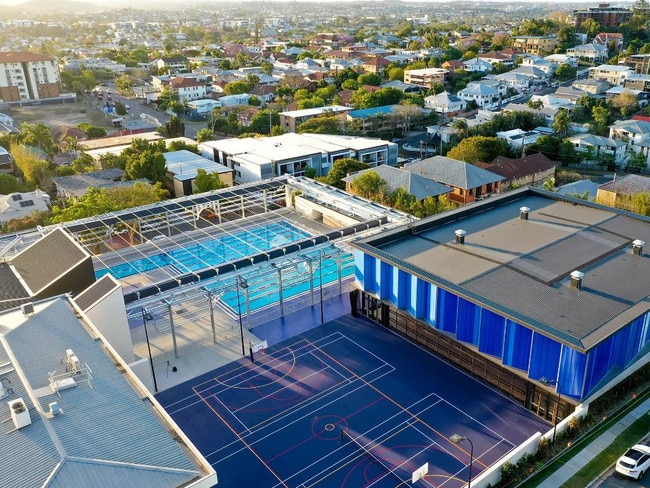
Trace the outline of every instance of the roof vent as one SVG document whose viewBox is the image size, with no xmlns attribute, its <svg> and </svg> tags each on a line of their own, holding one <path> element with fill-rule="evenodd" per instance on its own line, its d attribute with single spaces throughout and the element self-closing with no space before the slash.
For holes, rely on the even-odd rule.
<svg viewBox="0 0 650 488">
<path fill-rule="evenodd" d="M 455 240 L 457 244 L 464 244 L 465 241 L 466 231 L 462 230 L 463 229 L 459 229 L 455 231 Z"/>
<path fill-rule="evenodd" d="M 579 290 L 581 289 L 583 277 L 584 277 L 584 273 L 581 272 L 576 270 L 571 273 L 571 286 Z"/>
<path fill-rule="evenodd" d="M 530 208 L 524 206 L 520 208 L 520 219 L 524 220 L 528 220 L 530 209 Z"/>
<path fill-rule="evenodd" d="M 61 413 L 62 413 L 61 407 L 59 406 L 58 402 L 54 401 L 56 402 L 50 402 L 49 405 L 49 411 L 52 416 L 55 416 Z"/>
<path fill-rule="evenodd" d="M 22 312 L 26 317 L 34 313 L 34 308 L 33 303 L 29 302 L 29 303 L 22 304 L 21 307 Z"/>
<path fill-rule="evenodd" d="M 641 255 L 643 250 L 643 246 L 645 245 L 645 242 L 639 239 L 633 241 L 632 246 L 633 244 L 633 253 L 636 255 Z"/>
</svg>

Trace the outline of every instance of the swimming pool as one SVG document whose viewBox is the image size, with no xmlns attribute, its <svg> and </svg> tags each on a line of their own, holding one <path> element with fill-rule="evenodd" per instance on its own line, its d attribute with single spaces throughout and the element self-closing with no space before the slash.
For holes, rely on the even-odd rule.
<svg viewBox="0 0 650 488">
<path fill-rule="evenodd" d="M 103 269 L 96 270 L 95 274 L 98 279 L 109 273 L 118 279 L 169 266 L 178 274 L 189 273 L 244 258 L 253 254 L 281 247 L 300 240 L 311 235 L 307 232 L 286 221 L 276 221 L 231 233 L 220 237 L 181 247 L 166 250 Z"/>
</svg>

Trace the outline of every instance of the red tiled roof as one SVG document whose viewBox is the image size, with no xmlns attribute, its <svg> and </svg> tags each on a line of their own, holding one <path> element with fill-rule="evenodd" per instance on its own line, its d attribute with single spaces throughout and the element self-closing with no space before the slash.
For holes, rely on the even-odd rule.
<svg viewBox="0 0 650 488">
<path fill-rule="evenodd" d="M 509 180 L 520 178 L 533 174 L 546 171 L 556 166 L 556 164 L 542 153 L 535 153 L 522 158 L 514 159 L 501 156 L 497 157 L 491 164 L 482 168 L 494 173 L 499 175 Z"/>
<path fill-rule="evenodd" d="M 205 86 L 205 83 L 198 82 L 195 78 L 176 77 L 170 80 L 170 85 L 174 88 L 183 88 L 195 86 Z"/>
<path fill-rule="evenodd" d="M 0 52 L 0 63 L 18 63 L 25 62 L 48 61 L 53 61 L 55 58 L 34 53 L 28 52 L 23 52 L 19 51 L 17 52 Z"/>
<path fill-rule="evenodd" d="M 647 116 L 635 115 L 632 118 L 632 120 L 637 120 L 641 121 L 650 122 L 650 117 Z"/>
</svg>

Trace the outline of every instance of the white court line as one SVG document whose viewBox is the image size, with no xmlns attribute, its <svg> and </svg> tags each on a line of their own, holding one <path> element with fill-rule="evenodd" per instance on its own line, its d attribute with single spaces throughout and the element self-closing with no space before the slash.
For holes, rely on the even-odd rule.
<svg viewBox="0 0 650 488">
<path fill-rule="evenodd" d="M 329 402 L 320 406 L 316 409 L 309 410 L 303 415 L 288 423 L 281 424 L 281 427 L 269 432 L 248 445 L 252 446 L 264 440 L 281 432 L 286 428 L 306 418 L 311 417 L 318 411 L 339 401 L 357 391 L 368 386 L 367 383 L 359 379 L 344 384 L 323 396 L 320 396 L 316 399 L 311 398 L 301 403 L 301 406 L 273 419 L 271 422 L 266 425 L 265 429 L 285 419 L 292 417 L 301 410 L 313 403 L 326 397 L 331 395 L 344 388 L 355 383 L 360 383 L 357 387 L 347 392 L 341 396 L 337 396 Z M 235 440 L 206 455 L 206 458 L 218 453 L 234 444 L 241 444 L 239 440 Z M 232 453 L 219 459 L 226 459 L 232 456 L 248 449 L 246 446 L 242 446 Z M 395 371 L 395 368 L 391 367 L 390 370 L 374 379 L 373 382 Z M 369 373 L 373 373 L 385 368 L 384 365 Z"/>
</svg>

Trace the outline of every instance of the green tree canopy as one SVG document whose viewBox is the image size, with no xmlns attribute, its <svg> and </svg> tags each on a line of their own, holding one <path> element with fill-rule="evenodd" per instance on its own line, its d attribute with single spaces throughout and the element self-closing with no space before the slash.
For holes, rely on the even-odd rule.
<svg viewBox="0 0 650 488">
<path fill-rule="evenodd" d="M 342 158 L 335 161 L 325 179 L 326 183 L 345 190 L 345 183 L 341 180 L 348 175 L 364 169 L 368 169 L 369 165 L 367 164 L 352 158 Z"/>
<path fill-rule="evenodd" d="M 234 81 L 226 84 L 224 88 L 224 93 L 227 95 L 245 94 L 250 92 L 252 86 L 250 82 L 246 80 L 240 80 L 238 81 Z"/>
<path fill-rule="evenodd" d="M 225 188 L 227 185 L 221 181 L 217 172 L 212 173 L 208 174 L 204 169 L 197 169 L 197 175 L 194 182 L 194 193 L 196 194 L 218 189 Z"/>
<path fill-rule="evenodd" d="M 15 176 L 8 174 L 0 174 L 0 195 L 5 195 L 16 192 L 19 192 L 23 190 L 22 185 L 18 181 Z"/>
<path fill-rule="evenodd" d="M 23 175 L 25 182 L 31 185 L 42 185 L 48 169 L 49 163 L 30 151 L 25 146 L 13 143 L 9 151 L 17 168 Z"/>
<path fill-rule="evenodd" d="M 373 171 L 366 171 L 353 179 L 351 186 L 352 192 L 362 197 L 377 201 L 380 201 L 386 191 L 387 186 L 387 182 L 381 178 L 377 172 Z"/>
<path fill-rule="evenodd" d="M 306 133 L 329 134 L 343 134 L 343 122 L 338 118 L 331 115 L 323 115 L 325 116 L 311 118 L 299 125 L 296 130 L 297 133 Z"/>
<path fill-rule="evenodd" d="M 501 139 L 496 137 L 475 136 L 463 139 L 461 142 L 450 150 L 447 155 L 450 158 L 467 162 L 473 164 L 477 162 L 490 162 L 498 156 L 512 156 L 512 151 L 508 143 Z"/>
<path fill-rule="evenodd" d="M 52 223 L 59 223 L 125 209 L 157 202 L 169 197 L 168 191 L 162 188 L 161 182 L 154 185 L 136 181 L 132 187 L 119 187 L 107 189 L 90 188 L 86 194 L 74 200 L 67 201 L 65 209 L 54 205 Z"/>
</svg>

